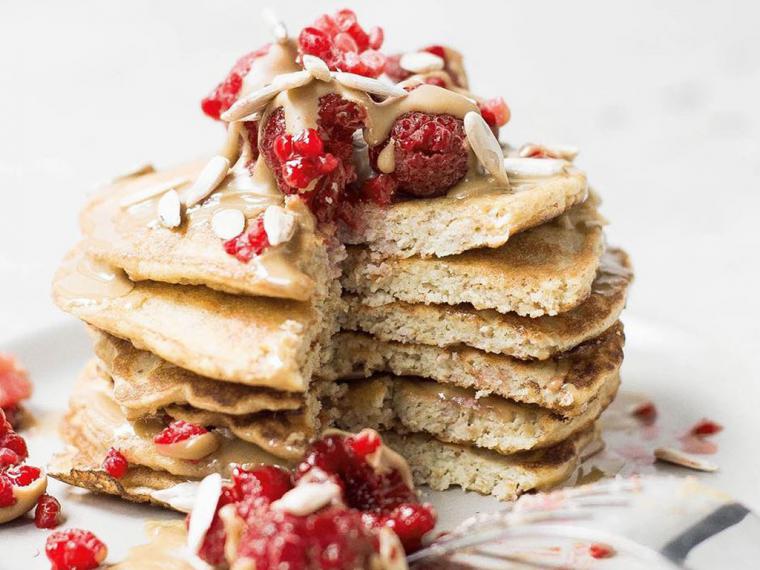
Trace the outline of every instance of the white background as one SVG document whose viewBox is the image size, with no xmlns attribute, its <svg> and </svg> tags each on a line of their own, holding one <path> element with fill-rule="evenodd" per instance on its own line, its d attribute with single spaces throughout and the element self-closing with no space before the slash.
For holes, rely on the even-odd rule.
<svg viewBox="0 0 760 570">
<path fill-rule="evenodd" d="M 689 386 L 691 370 L 701 367 L 699 394 L 721 394 L 737 406 L 722 404 L 717 413 L 730 428 L 732 417 L 741 414 L 745 451 L 756 450 L 758 390 L 760 220 L 760 11 L 754 2 L 637 1 L 633 2 L 432 2 L 383 0 L 351 3 L 364 23 L 385 26 L 387 52 L 445 42 L 464 50 L 473 88 L 485 96 L 503 95 L 512 108 L 513 120 L 503 131 L 506 140 L 577 144 L 582 150 L 578 161 L 603 197 L 610 242 L 625 246 L 632 254 L 638 276 L 628 310 L 632 318 L 697 340 L 713 374 L 693 362 L 668 362 L 669 374 L 680 374 L 678 391 Z M 0 1 L 0 351 L 10 340 L 66 319 L 49 301 L 49 283 L 56 264 L 77 239 L 77 211 L 95 183 L 147 160 L 163 167 L 211 152 L 222 140 L 222 128 L 200 114 L 199 100 L 221 79 L 238 56 L 268 41 L 259 13 L 262 4 L 251 1 Z M 294 32 L 337 3 L 303 1 L 272 3 Z M 657 375 L 658 361 L 639 362 L 634 369 Z M 746 488 L 751 488 L 756 472 L 742 475 Z"/>
</svg>

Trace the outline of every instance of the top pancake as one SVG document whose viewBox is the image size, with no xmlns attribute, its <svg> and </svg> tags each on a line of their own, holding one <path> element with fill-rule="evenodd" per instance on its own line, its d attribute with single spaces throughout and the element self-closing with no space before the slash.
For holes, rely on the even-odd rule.
<svg viewBox="0 0 760 570">
<path fill-rule="evenodd" d="M 363 303 L 377 306 L 398 300 L 410 303 L 432 303 L 454 305 L 468 303 L 477 309 L 494 309 L 501 313 L 513 312 L 525 316 L 555 315 L 578 306 L 589 296 L 604 247 L 603 219 L 596 210 L 596 200 L 589 199 L 557 220 L 519 234 L 507 244 L 497 249 L 480 249 L 441 259 L 415 257 L 378 259 L 366 248 L 350 247 L 344 267 L 343 287 L 363 296 Z"/>
<path fill-rule="evenodd" d="M 370 205 L 363 209 L 360 223 L 354 228 L 344 228 L 341 237 L 346 244 L 366 244 L 369 249 L 384 256 L 409 257 L 414 255 L 443 257 L 482 247 L 494 248 L 504 245 L 513 235 L 546 222 L 586 199 L 588 192 L 586 176 L 574 167 L 557 175 L 543 178 L 517 179 L 512 181 L 512 191 L 475 193 L 467 198 L 442 197 L 404 201 L 385 207 Z"/>
<path fill-rule="evenodd" d="M 153 188 L 159 188 L 171 182 L 194 181 L 203 166 L 204 162 L 195 162 L 174 168 L 121 180 L 103 189 L 90 199 L 79 218 L 86 239 L 87 252 L 93 257 L 123 270 L 134 280 L 151 280 L 181 284 L 199 284 L 232 293 L 307 300 L 314 294 L 325 294 L 329 275 L 326 249 L 322 239 L 315 234 L 313 217 L 300 200 L 292 200 L 288 205 L 299 221 L 299 228 L 291 241 L 270 248 L 264 253 L 244 263 L 225 252 L 222 240 L 212 232 L 210 221 L 214 212 L 225 207 L 242 209 L 248 217 L 256 216 L 268 205 L 282 203 L 281 196 L 260 195 L 222 187 L 204 202 L 186 213 L 187 221 L 180 228 L 168 229 L 157 222 L 158 196 L 127 207 L 122 202 Z"/>
<path fill-rule="evenodd" d="M 129 340 L 135 347 L 149 351 L 174 364 L 208 378 L 301 393 L 307 389 L 312 373 L 320 361 L 320 353 L 334 329 L 337 318 L 337 293 L 332 294 L 329 301 L 318 306 L 305 302 L 263 297 L 234 296 L 200 286 L 183 286 L 147 281 L 133 283 L 119 274 L 104 274 L 101 269 L 88 266 L 88 259 L 79 247 L 68 255 L 55 277 L 53 288 L 54 299 L 59 306 L 93 326 L 117 337 Z"/>
</svg>

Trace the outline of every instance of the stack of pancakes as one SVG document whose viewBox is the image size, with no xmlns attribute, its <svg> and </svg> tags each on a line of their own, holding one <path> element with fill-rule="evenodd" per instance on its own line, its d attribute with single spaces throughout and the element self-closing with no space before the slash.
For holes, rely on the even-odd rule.
<svg viewBox="0 0 760 570">
<path fill-rule="evenodd" d="M 376 428 L 410 462 L 417 481 L 439 489 L 454 485 L 504 498 L 563 482 L 597 440 L 595 421 L 617 392 L 624 336 L 618 319 L 632 274 L 624 252 L 606 248 L 595 196 L 587 191 L 586 178 L 571 165 L 547 177 L 511 177 L 512 191 L 414 200 L 368 211 L 365 223 L 340 235 L 347 247 L 321 234 L 297 198 L 285 204 L 299 222 L 292 241 L 243 265 L 223 251 L 206 223 L 214 207 L 239 198 L 233 171 L 209 201 L 187 212 L 189 223 L 179 231 L 148 223 L 157 198 L 134 202 L 160 188 L 197 177 L 201 164 L 121 179 L 92 198 L 81 216 L 84 239 L 69 255 L 54 279 L 55 302 L 88 324 L 96 357 L 86 365 L 74 391 L 61 433 L 69 446 L 50 466 L 51 475 L 70 483 L 132 499 L 176 506 L 176 485 L 216 472 L 227 475 L 234 464 L 293 464 L 313 439 L 327 428 Z M 152 438 L 176 419 L 202 425 L 218 434 L 219 449 L 191 461 L 159 452 Z M 118 449 L 130 462 L 127 476 L 114 480 L 101 467 L 109 448 Z"/>
</svg>

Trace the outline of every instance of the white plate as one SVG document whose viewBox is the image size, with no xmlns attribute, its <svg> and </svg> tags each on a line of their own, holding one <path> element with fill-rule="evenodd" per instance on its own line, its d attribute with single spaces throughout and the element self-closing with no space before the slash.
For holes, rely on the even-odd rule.
<svg viewBox="0 0 760 570">
<path fill-rule="evenodd" d="M 752 430 L 757 416 L 757 388 L 748 364 L 716 346 L 703 346 L 699 339 L 683 332 L 627 315 L 625 319 L 627 341 L 623 380 L 624 391 L 645 394 L 657 403 L 663 433 L 675 433 L 705 416 L 724 424 L 727 429 L 714 439 L 719 445 L 718 453 L 708 458 L 720 466 L 720 472 L 705 474 L 664 466 L 656 469 L 695 476 L 733 495 L 755 511 L 760 510 L 760 488 L 757 484 L 760 460 Z M 73 380 L 92 353 L 86 335 L 80 324 L 72 323 L 49 328 L 7 344 L 1 349 L 15 354 L 30 371 L 36 389 L 29 408 L 39 420 L 39 426 L 25 433 L 31 450 L 30 464 L 43 465 L 59 445 L 52 426 L 64 411 Z M 52 480 L 48 490 L 61 501 L 66 516 L 65 527 L 82 527 L 93 531 L 109 546 L 109 561 L 115 562 L 122 558 L 129 547 L 144 542 L 143 525 L 146 520 L 175 518 L 179 515 L 157 508 L 130 504 L 113 498 L 93 495 Z M 48 531 L 37 530 L 28 518 L 5 525 L 0 532 L 5 547 L 0 563 L 1 568 L 50 568 L 44 553 L 44 544 Z M 451 490 L 443 493 L 424 491 L 425 499 L 434 503 L 439 513 L 439 530 L 448 529 L 473 513 L 499 509 L 500 502 L 475 494 Z M 730 384 L 731 390 L 720 389 Z"/>
</svg>

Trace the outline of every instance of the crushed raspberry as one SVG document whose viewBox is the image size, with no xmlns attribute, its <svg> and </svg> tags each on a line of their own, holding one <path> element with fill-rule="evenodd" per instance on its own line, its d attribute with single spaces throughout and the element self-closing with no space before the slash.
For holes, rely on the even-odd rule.
<svg viewBox="0 0 760 570">
<path fill-rule="evenodd" d="M 482 101 L 478 104 L 482 117 L 490 127 L 495 128 L 505 125 L 509 120 L 511 116 L 511 111 L 502 97 L 498 97 Z"/>
<path fill-rule="evenodd" d="M 358 22 L 356 15 L 352 10 L 343 9 L 331 16 L 326 14 L 319 17 L 312 26 L 308 26 L 300 32 L 298 40 L 299 53 L 312 55 L 321 58 L 331 70 L 344 71 L 375 78 L 382 73 L 385 65 L 385 56 L 378 51 L 382 46 L 384 36 L 382 28 L 375 27 L 366 32 Z"/>
<path fill-rule="evenodd" d="M 8 468 L 4 473 L 4 474 L 15 486 L 26 487 L 36 480 L 41 476 L 41 471 L 39 468 L 25 465 Z"/>
<path fill-rule="evenodd" d="M 698 422 L 691 428 L 689 433 L 694 436 L 703 437 L 717 434 L 723 430 L 723 426 L 711 420 L 704 418 Z"/>
<path fill-rule="evenodd" d="M 358 457 L 363 458 L 363 459 L 375 452 L 382 444 L 382 440 L 376 432 L 370 430 L 366 430 L 354 436 L 346 438 L 346 443 Z"/>
<path fill-rule="evenodd" d="M 282 497 L 293 485 L 291 472 L 276 466 L 263 466 L 250 470 L 239 467 L 233 468 L 232 479 L 232 487 L 234 491 L 234 496 L 239 500 L 246 497 L 264 498 L 268 504 Z"/>
<path fill-rule="evenodd" d="M 386 206 L 392 203 L 398 187 L 398 183 L 393 176 L 386 174 L 380 174 L 365 181 L 362 186 L 361 191 L 362 198 L 366 201 L 374 203 L 381 206 Z"/>
<path fill-rule="evenodd" d="M 588 550 L 590 556 L 595 559 L 601 559 L 610 558 L 615 555 L 614 549 L 610 546 L 598 543 L 590 544 Z"/>
<path fill-rule="evenodd" d="M 154 443 L 159 444 L 171 444 L 180 442 L 209 432 L 205 427 L 187 422 L 182 420 L 177 420 L 173 422 L 153 438 Z"/>
<path fill-rule="evenodd" d="M 32 390 L 32 386 L 27 373 L 12 356 L 8 354 L 0 353 L 0 408 L 11 408 L 17 405 L 20 401 L 30 397 Z"/>
<path fill-rule="evenodd" d="M 0 448 L 8 449 L 16 454 L 21 461 L 25 460 L 28 456 L 28 451 L 26 443 L 23 437 L 12 431 L 7 433 L 0 435 Z"/>
<path fill-rule="evenodd" d="M 407 552 L 411 552 L 420 548 L 422 537 L 434 528 L 436 520 L 435 512 L 430 505 L 417 503 L 405 503 L 397 507 L 388 514 L 364 513 L 364 521 L 372 526 L 379 527 L 384 526 L 389 528 L 396 533 Z"/>
<path fill-rule="evenodd" d="M 0 469 L 6 468 L 6 467 L 19 464 L 21 460 L 20 456 L 12 450 L 7 448 L 0 448 Z"/>
<path fill-rule="evenodd" d="M 657 409 L 654 403 L 650 401 L 646 401 L 639 404 L 632 409 L 630 413 L 645 424 L 649 425 L 653 424 L 657 417 Z"/>
<path fill-rule="evenodd" d="M 271 45 L 268 44 L 259 49 L 243 56 L 238 60 L 225 78 L 207 97 L 202 100 L 201 106 L 204 113 L 210 117 L 216 119 L 220 119 L 220 115 L 232 106 L 238 97 L 242 88 L 245 76 L 247 75 L 256 59 L 267 54 Z"/>
<path fill-rule="evenodd" d="M 289 187 L 301 190 L 306 189 L 312 181 L 333 171 L 338 165 L 338 160 L 331 154 L 325 152 L 323 143 L 316 129 L 306 129 L 294 136 L 284 133 L 275 139 L 273 149 L 281 165 L 281 177 Z"/>
<path fill-rule="evenodd" d="M 111 476 L 117 479 L 123 478 L 127 473 L 129 465 L 125 456 L 118 450 L 112 447 L 108 451 L 102 465 L 103 469 Z"/>
<path fill-rule="evenodd" d="M 263 217 L 259 217 L 251 223 L 250 229 L 239 236 L 228 241 L 224 242 L 223 246 L 227 254 L 235 256 L 240 262 L 247 263 L 255 256 L 257 256 L 270 247 L 270 245 L 263 223 Z"/>
<path fill-rule="evenodd" d="M 53 532 L 47 539 L 45 548 L 46 554 L 52 565 L 52 570 L 91 570 L 97 568 L 107 556 L 107 547 L 91 532 L 79 529 L 65 529 L 67 530 Z"/>
<path fill-rule="evenodd" d="M 391 176 L 397 181 L 399 190 L 407 194 L 418 197 L 432 197 L 442 195 L 466 174 L 468 166 L 468 153 L 463 121 L 449 115 L 435 115 L 419 112 L 408 112 L 398 118 L 391 129 L 390 136 L 395 142 L 395 169 Z M 370 149 L 370 157 L 373 165 L 376 169 L 377 157 L 387 141 Z"/>
<path fill-rule="evenodd" d="M 35 526 L 38 528 L 50 529 L 54 528 L 60 524 L 61 506 L 58 500 L 47 494 L 43 494 L 38 500 L 34 516 Z"/>
<path fill-rule="evenodd" d="M 13 506 L 17 501 L 13 493 L 13 489 L 14 485 L 10 478 L 7 477 L 4 472 L 0 472 L 0 508 L 3 508 Z"/>
</svg>

